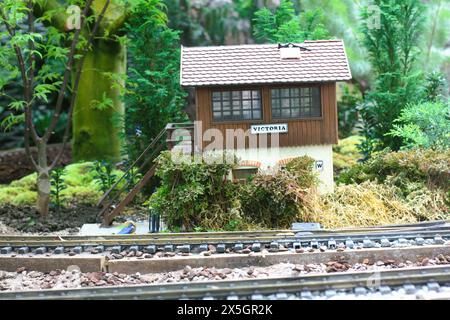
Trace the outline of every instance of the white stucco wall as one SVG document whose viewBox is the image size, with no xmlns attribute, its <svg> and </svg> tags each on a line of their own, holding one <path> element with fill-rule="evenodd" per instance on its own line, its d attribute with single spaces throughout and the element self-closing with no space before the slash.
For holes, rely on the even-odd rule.
<svg viewBox="0 0 450 320">
<path fill-rule="evenodd" d="M 269 171 L 275 168 L 278 161 L 282 159 L 307 155 L 316 160 L 323 162 L 323 169 L 316 169 L 319 174 L 319 177 L 321 182 L 319 186 L 319 192 L 322 193 L 333 192 L 334 188 L 333 171 L 333 160 L 332 145 L 316 145 L 312 146 L 303 146 L 291 147 L 269 148 L 247 149 L 241 149 L 235 150 L 235 154 L 242 160 L 252 160 L 261 162 L 261 171 Z"/>
<path fill-rule="evenodd" d="M 321 193 L 333 192 L 334 188 L 333 169 L 333 160 L 332 145 L 315 145 L 311 146 L 282 147 L 278 148 L 263 148 L 241 149 L 234 149 L 233 152 L 241 161 L 259 161 L 261 164 L 260 170 L 264 172 L 272 172 L 277 169 L 277 162 L 283 159 L 307 155 L 316 160 L 316 170 L 319 174 L 320 184 L 317 190 Z M 178 145 L 172 150 L 179 153 L 182 149 L 189 159 L 191 145 Z M 322 169 L 317 168 L 318 163 L 322 163 Z M 204 154 L 211 154 L 211 151 Z M 226 152 L 230 153 L 230 149 Z"/>
</svg>

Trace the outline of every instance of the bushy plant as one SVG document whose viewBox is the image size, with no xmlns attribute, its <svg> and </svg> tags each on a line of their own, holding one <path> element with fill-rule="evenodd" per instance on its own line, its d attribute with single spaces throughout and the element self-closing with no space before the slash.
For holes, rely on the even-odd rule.
<svg viewBox="0 0 450 320">
<path fill-rule="evenodd" d="M 232 230 L 249 228 L 287 228 L 295 221 L 306 194 L 317 185 L 318 179 L 312 169 L 314 165 L 314 160 L 306 156 L 293 159 L 286 167 L 275 174 L 256 174 L 246 183 L 234 183 L 227 178 L 231 169 L 235 167 L 235 163 L 215 163 L 208 158 L 195 162 L 177 162 L 173 160 L 170 152 L 164 152 L 158 157 L 156 174 L 161 180 L 161 185 L 150 198 L 148 203 L 151 209 L 161 214 L 170 229 L 175 231 L 179 226 L 183 230 Z"/>
<path fill-rule="evenodd" d="M 418 57 L 420 40 L 420 35 L 422 34 L 425 11 L 423 3 L 419 0 L 398 1 L 394 0 L 374 0 L 372 4 L 377 6 L 380 10 L 380 18 L 378 27 L 373 25 L 374 15 L 369 6 L 365 7 L 362 12 L 363 23 L 362 30 L 364 37 L 363 43 L 368 53 L 368 58 L 371 63 L 375 81 L 374 85 L 366 96 L 365 103 L 361 104 L 360 113 L 365 123 L 363 133 L 367 139 L 361 144 L 361 150 L 368 156 L 375 151 L 379 151 L 387 147 L 395 151 L 401 147 L 401 138 L 387 134 L 392 128 L 393 122 L 400 115 L 401 111 L 407 104 L 418 100 L 421 96 L 420 89 L 421 73 L 416 62 Z"/>
<path fill-rule="evenodd" d="M 263 228 L 288 228 L 292 222 L 294 222 L 301 204 L 307 191 L 306 189 L 299 187 L 296 176 L 286 171 L 281 171 L 273 175 L 257 174 L 250 183 L 241 186 L 241 189 L 238 195 L 241 205 L 241 209 L 245 218 L 256 223 Z"/>
<path fill-rule="evenodd" d="M 156 174 L 161 180 L 161 185 L 150 198 L 148 203 L 151 209 L 161 214 L 170 229 L 181 226 L 185 230 L 192 230 L 196 227 L 207 229 L 223 229 L 231 220 L 241 220 L 240 214 L 235 205 L 234 193 L 235 187 L 233 183 L 225 178 L 235 164 L 221 161 L 218 155 L 217 162 L 210 158 L 208 162 L 203 159 L 196 161 L 189 157 L 189 161 L 173 161 L 171 151 L 162 152 L 156 160 L 157 166 Z"/>
<path fill-rule="evenodd" d="M 249 221 L 255 221 L 261 226 L 265 228 L 289 228 L 291 223 L 295 221 L 301 207 L 305 205 L 305 200 L 308 194 L 314 191 L 318 183 L 318 179 L 317 175 L 313 170 L 315 162 L 313 159 L 307 156 L 303 156 L 294 159 L 289 162 L 284 169 L 279 171 L 275 174 L 258 174 L 254 176 L 250 183 L 243 185 L 238 195 L 241 203 L 241 209 L 245 218 L 249 219 Z"/>
<path fill-rule="evenodd" d="M 186 95 L 179 84 L 180 50 L 179 31 L 173 30 L 166 26 L 166 17 L 162 14 L 159 6 L 142 3 L 128 20 L 125 27 L 128 41 L 127 45 L 130 55 L 128 72 L 126 82 L 126 92 L 124 99 L 127 106 L 125 114 L 125 126 L 126 142 L 125 148 L 129 159 L 135 160 L 164 127 L 168 122 L 179 122 L 186 119 L 182 111 Z"/>
<path fill-rule="evenodd" d="M 389 183 L 395 185 L 400 188 L 405 196 L 411 193 L 407 186 L 413 183 L 419 183 L 431 189 L 438 188 L 447 192 L 450 188 L 450 150 L 438 151 L 427 149 L 414 149 L 406 151 L 390 152 L 387 150 L 376 155 L 365 163 L 361 163 L 341 173 L 337 180 L 340 183 L 348 184 L 357 183 L 359 184 L 369 180 L 372 181 L 385 182 L 389 177 Z"/>
<path fill-rule="evenodd" d="M 403 109 L 398 119 L 396 120 L 392 130 L 388 134 L 402 139 L 405 148 L 417 148 L 450 149 L 450 108 L 449 101 L 445 102 L 437 101 L 435 102 L 428 102 L 409 104 Z"/>
</svg>

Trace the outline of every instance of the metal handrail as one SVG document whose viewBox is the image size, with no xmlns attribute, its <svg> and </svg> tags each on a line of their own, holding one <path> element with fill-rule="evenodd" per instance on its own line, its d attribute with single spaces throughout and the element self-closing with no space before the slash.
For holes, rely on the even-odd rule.
<svg viewBox="0 0 450 320">
<path fill-rule="evenodd" d="M 170 123 L 165 126 L 139 156 L 126 170 L 124 173 L 111 187 L 100 199 L 97 204 L 98 207 L 101 206 L 110 195 L 113 190 L 115 190 L 118 185 L 130 172 L 149 150 L 154 148 L 157 143 L 162 142 L 161 140 L 165 134 L 174 130 L 185 127 L 193 130 L 193 123 Z M 116 195 L 109 201 L 106 207 L 111 205 L 114 200 L 118 198 L 130 183 L 126 183 L 124 187 L 120 189 Z M 144 162 L 137 170 L 141 170 L 148 162 L 152 160 L 155 153 L 154 149 L 151 155 L 148 159 L 147 158 Z M 161 146 L 157 148 L 157 152 L 161 151 L 162 147 Z M 100 212 L 103 213 L 104 209 Z"/>
<path fill-rule="evenodd" d="M 148 151 L 149 150 L 154 147 L 157 142 L 161 139 L 166 132 L 166 126 L 165 128 L 161 130 L 155 139 L 150 143 L 136 160 L 129 166 L 125 172 L 111 187 L 100 199 L 97 204 L 97 206 L 100 206 L 109 195 L 123 179 L 124 179 L 128 172 L 132 170 L 133 168 L 138 162 Z"/>
</svg>

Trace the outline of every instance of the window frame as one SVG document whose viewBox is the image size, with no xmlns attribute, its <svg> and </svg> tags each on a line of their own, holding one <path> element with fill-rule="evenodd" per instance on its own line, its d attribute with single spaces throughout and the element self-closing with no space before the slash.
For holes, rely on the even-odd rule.
<svg viewBox="0 0 450 320">
<path fill-rule="evenodd" d="M 210 89 L 210 101 L 211 123 L 215 124 L 228 123 L 263 123 L 264 121 L 263 91 L 263 87 L 232 87 L 228 88 L 224 87 L 215 87 Z M 261 115 L 259 119 L 215 119 L 214 114 L 214 99 L 213 94 L 216 92 L 230 92 L 231 101 L 230 110 L 234 109 L 233 108 L 233 101 L 241 101 L 240 109 L 242 112 L 243 108 L 243 101 L 253 101 L 253 98 L 248 99 L 244 99 L 242 93 L 244 91 L 258 91 L 259 95 L 260 111 Z M 240 100 L 233 100 L 232 95 L 233 91 L 240 91 Z M 253 103 L 251 103 L 251 108 L 248 110 L 252 111 L 253 116 Z M 223 106 L 220 111 L 223 113 Z M 221 96 L 221 104 L 223 100 Z"/>
<path fill-rule="evenodd" d="M 324 106 L 322 92 L 322 86 L 319 84 L 294 84 L 290 85 L 270 86 L 269 89 L 270 113 L 271 122 L 277 123 L 278 122 L 301 121 L 323 120 L 324 112 Z M 274 117 L 272 91 L 275 89 L 279 90 L 284 89 L 297 89 L 300 91 L 299 96 L 300 101 L 302 97 L 301 93 L 301 89 L 305 89 L 306 88 L 317 88 L 319 92 L 318 97 L 319 95 L 320 109 L 320 116 L 300 117 L 302 116 L 294 117 Z M 281 104 L 277 109 L 282 111 Z M 283 100 L 280 98 L 276 98 L 281 102 Z M 291 98 L 291 94 L 289 91 L 289 98 Z M 292 109 L 291 105 L 289 110 L 293 110 Z M 301 104 L 300 106 L 300 113 L 301 111 Z"/>
</svg>

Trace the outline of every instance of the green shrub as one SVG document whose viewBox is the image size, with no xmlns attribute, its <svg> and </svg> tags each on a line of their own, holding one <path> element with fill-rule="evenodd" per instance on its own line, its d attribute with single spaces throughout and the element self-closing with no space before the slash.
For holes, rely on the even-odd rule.
<svg viewBox="0 0 450 320">
<path fill-rule="evenodd" d="M 317 175 L 313 170 L 315 162 L 313 159 L 307 156 L 303 156 L 294 159 L 286 165 L 285 170 L 281 170 L 275 174 L 256 174 L 249 183 L 241 186 L 237 196 L 241 204 L 241 208 L 243 215 L 249 223 L 253 222 L 264 228 L 289 228 L 292 222 L 296 221 L 297 216 L 300 209 L 305 203 L 306 196 L 316 188 L 318 184 L 318 179 Z"/>
<path fill-rule="evenodd" d="M 164 152 L 157 159 L 157 167 L 156 174 L 161 180 L 161 185 L 148 201 L 150 208 L 161 213 L 170 230 L 176 230 L 181 226 L 183 230 L 233 230 L 251 228 L 287 228 L 296 218 L 299 208 L 303 203 L 303 199 L 310 189 L 317 185 L 318 178 L 313 172 L 314 160 L 309 157 L 300 157 L 293 160 L 282 170 L 275 174 L 256 174 L 245 184 L 231 182 L 227 177 L 234 164 L 212 163 L 207 163 L 203 160 L 195 163 L 174 163 L 170 152 Z"/>
<path fill-rule="evenodd" d="M 319 182 L 318 175 L 314 172 L 315 160 L 308 156 L 303 156 L 292 159 L 286 166 L 285 170 L 292 175 L 295 179 L 297 183 L 300 188 L 311 188 L 317 186 Z"/>
<path fill-rule="evenodd" d="M 347 184 L 356 183 L 361 183 L 368 180 L 383 182 L 390 176 L 390 182 L 402 188 L 402 185 L 413 182 L 419 182 L 431 188 L 440 188 L 444 190 L 448 190 L 450 186 L 450 150 L 440 151 L 436 151 L 428 149 L 414 149 L 414 150 L 394 152 L 390 152 L 386 150 L 376 155 L 372 158 L 364 163 L 359 164 L 346 171 L 342 172 L 338 178 L 338 182 Z"/>
<path fill-rule="evenodd" d="M 193 230 L 197 227 L 205 229 L 223 229 L 233 220 L 241 221 L 241 217 L 234 200 L 235 185 L 225 178 L 235 164 L 221 163 L 208 163 L 203 160 L 190 163 L 172 161 L 171 152 L 163 152 L 156 160 L 157 166 L 156 174 L 161 180 L 161 185 L 148 201 L 150 208 L 161 214 L 170 229 L 182 226 L 183 230 Z"/>
<path fill-rule="evenodd" d="M 400 117 L 396 120 L 392 130 L 387 134 L 396 137 L 400 137 L 403 141 L 404 147 L 409 148 L 430 148 L 444 150 L 450 148 L 450 109 L 449 102 L 438 101 L 436 102 L 425 102 L 414 104 L 408 104 L 402 111 Z"/>
</svg>

